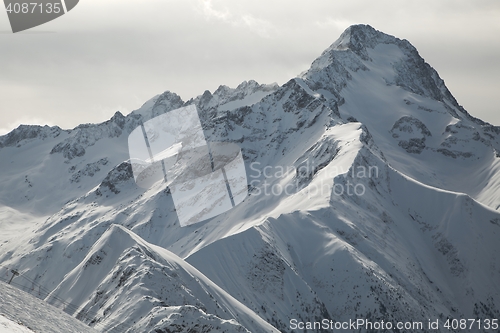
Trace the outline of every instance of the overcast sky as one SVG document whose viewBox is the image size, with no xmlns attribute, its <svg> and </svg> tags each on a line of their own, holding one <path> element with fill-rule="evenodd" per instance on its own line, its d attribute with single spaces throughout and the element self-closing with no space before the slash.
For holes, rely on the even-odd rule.
<svg viewBox="0 0 500 333">
<path fill-rule="evenodd" d="M 305 70 L 351 24 L 366 23 L 383 32 L 409 40 L 439 73 L 458 101 L 473 115 L 496 125 L 500 125 L 500 108 L 497 98 L 500 92 L 500 0 L 346 0 L 311 0 L 307 1 L 281 0 L 80 0 L 79 4 L 67 14 L 53 21 L 22 33 L 12 34 L 5 9 L 0 8 L 0 134 L 4 134 L 21 123 L 58 125 L 63 128 L 71 128 L 81 123 L 100 122 L 108 119 L 118 110 L 126 114 L 141 106 L 146 100 L 166 90 L 176 92 L 185 100 L 209 90 L 213 92 L 221 83 L 233 87 L 245 80 L 253 79 L 261 83 L 284 83 Z"/>
</svg>

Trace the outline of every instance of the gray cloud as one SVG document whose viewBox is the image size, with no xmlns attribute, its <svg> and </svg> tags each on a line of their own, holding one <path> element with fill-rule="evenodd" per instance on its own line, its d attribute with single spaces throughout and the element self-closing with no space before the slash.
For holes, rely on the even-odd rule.
<svg viewBox="0 0 500 333">
<path fill-rule="evenodd" d="M 498 39 L 500 6 L 498 1 L 427 0 L 419 1 L 383 0 L 375 2 L 367 0 L 337 1 L 313 0 L 306 3 L 300 1 L 162 0 L 82 0 L 71 12 L 61 18 L 29 31 L 17 34 L 0 33 L 0 133 L 9 130 L 20 122 L 47 123 L 69 128 L 81 123 L 105 121 L 117 110 L 128 113 L 153 96 L 166 90 L 178 93 L 185 99 L 201 94 L 205 89 L 214 90 L 221 84 L 235 86 L 244 80 L 254 79 L 260 82 L 277 82 L 281 84 L 300 73 L 352 23 L 367 23 L 384 32 L 407 39 L 415 45 L 426 60 L 437 69 L 457 99 L 474 115 L 500 126 L 500 114 L 494 98 L 500 86 L 497 81 L 500 71 L 500 43 Z M 0 12 L 0 31 L 10 30 L 5 12 Z"/>
</svg>

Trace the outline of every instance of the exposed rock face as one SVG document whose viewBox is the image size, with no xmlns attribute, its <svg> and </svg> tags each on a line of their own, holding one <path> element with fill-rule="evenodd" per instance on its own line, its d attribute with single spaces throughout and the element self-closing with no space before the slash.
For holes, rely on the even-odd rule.
<svg viewBox="0 0 500 333">
<path fill-rule="evenodd" d="M 406 116 L 399 119 L 393 126 L 391 130 L 392 137 L 396 139 L 400 139 L 398 145 L 404 149 L 409 153 L 419 154 L 426 148 L 425 144 L 426 138 L 432 136 L 431 132 L 427 128 L 424 123 L 417 119 L 409 116 Z"/>
</svg>

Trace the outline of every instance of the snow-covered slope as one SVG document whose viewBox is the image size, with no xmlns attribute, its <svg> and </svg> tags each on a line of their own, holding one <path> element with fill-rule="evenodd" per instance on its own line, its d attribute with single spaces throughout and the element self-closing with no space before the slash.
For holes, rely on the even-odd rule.
<svg viewBox="0 0 500 333">
<path fill-rule="evenodd" d="M 100 323 L 108 333 L 117 326 L 122 328 L 118 331 L 160 331 L 176 325 L 186 330 L 195 327 L 202 332 L 273 332 L 274 329 L 251 311 L 233 298 L 184 261 L 165 249 L 148 244 L 131 232 L 120 226 L 112 225 L 93 246 L 82 262 L 66 275 L 63 280 L 45 300 L 56 305 L 61 301 L 51 295 L 65 295 L 66 300 L 77 306 L 67 312 L 92 325 Z M 87 313 L 96 313 L 93 319 Z"/>
<path fill-rule="evenodd" d="M 500 242 L 500 191 L 500 129 L 473 117 L 459 105 L 436 72 L 408 41 L 390 36 L 364 25 L 352 26 L 313 63 L 310 69 L 282 86 L 244 82 L 234 89 L 224 86 L 185 102 L 177 95 L 168 91 L 156 96 L 128 116 L 119 113 L 103 124 L 80 126 L 72 130 L 45 127 L 23 126 L 0 138 L 0 253 L 0 264 L 19 271 L 52 293 L 44 299 L 98 329 L 135 332 L 184 332 L 193 331 L 234 332 L 291 332 L 290 320 L 312 321 L 324 319 L 339 321 L 360 318 L 390 321 L 422 321 L 451 318 L 493 319 L 500 317 Z M 161 182 L 146 190 L 135 185 L 127 149 L 127 135 L 141 123 L 178 107 L 196 104 L 207 140 L 237 143 L 241 147 L 245 161 L 250 195 L 236 208 L 204 222 L 183 228 L 179 224 L 170 192 Z M 73 304 L 70 309 L 59 300 Z"/>
<path fill-rule="evenodd" d="M 90 333 L 97 333 L 98 331 L 91 328 L 58 309 L 48 305 L 43 301 L 26 292 L 0 281 L 0 332 L 5 333 L 65 333 L 69 332 Z"/>
<path fill-rule="evenodd" d="M 28 333 L 33 332 L 33 331 L 25 327 L 20 324 L 6 318 L 2 315 L 0 315 L 0 332 L 3 333 Z"/>
</svg>

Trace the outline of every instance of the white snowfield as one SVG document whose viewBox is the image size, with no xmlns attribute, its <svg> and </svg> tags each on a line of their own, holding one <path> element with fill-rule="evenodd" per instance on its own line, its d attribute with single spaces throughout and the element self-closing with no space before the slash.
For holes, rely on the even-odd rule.
<svg viewBox="0 0 500 333">
<path fill-rule="evenodd" d="M 24 327 L 21 325 L 4 317 L 1 313 L 0 315 L 0 333 L 32 333 L 33 331 Z"/>
<path fill-rule="evenodd" d="M 22 274 L 13 281 L 50 304 L 101 332 L 296 332 L 290 321 L 313 322 L 324 319 L 343 322 L 359 318 L 389 322 L 423 322 L 462 318 L 484 320 L 500 319 L 500 190 L 500 128 L 476 119 L 460 106 L 437 73 L 408 41 L 387 35 L 366 25 L 352 26 L 313 63 L 310 69 L 282 86 L 244 82 L 234 89 L 222 86 L 186 102 L 170 91 L 157 95 L 127 117 L 118 112 L 107 122 L 63 130 L 57 127 L 22 126 L 0 139 L 0 280 L 8 281 L 12 268 Z M 195 103 L 207 141 L 237 143 L 244 155 L 250 195 L 233 209 L 208 220 L 181 228 L 170 190 L 160 182 L 145 190 L 136 185 L 128 157 L 127 136 L 142 123 L 159 115 Z M 8 321 L 39 329 L 13 315 Z M 449 332 L 441 325 L 435 332 Z M 307 332 L 323 332 L 317 328 Z"/>
<path fill-rule="evenodd" d="M 49 305 L 45 302 L 15 287 L 8 285 L 4 282 L 0 282 L 0 333 L 66 333 L 70 332 L 89 333 L 96 333 L 97 331 L 58 309 Z"/>
</svg>

